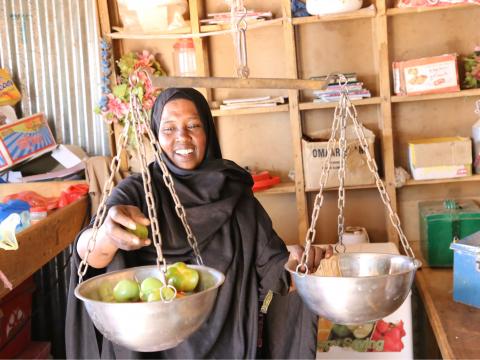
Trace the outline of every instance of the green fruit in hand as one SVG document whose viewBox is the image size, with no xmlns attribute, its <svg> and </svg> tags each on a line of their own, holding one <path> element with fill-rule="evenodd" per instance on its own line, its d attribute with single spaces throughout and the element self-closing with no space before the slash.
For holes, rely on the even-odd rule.
<svg viewBox="0 0 480 360">
<path fill-rule="evenodd" d="M 100 285 L 98 289 L 98 293 L 101 301 L 106 302 L 115 302 L 115 298 L 113 294 L 113 288 L 112 284 L 107 281 L 103 281 Z"/>
<path fill-rule="evenodd" d="M 149 293 L 147 300 L 149 302 L 157 301 L 161 301 L 160 291 L 161 291 L 164 301 L 168 301 L 172 300 L 175 296 L 175 294 L 174 290 L 168 287 L 164 287 L 166 288 L 158 288 Z"/>
<path fill-rule="evenodd" d="M 113 289 L 113 296 L 117 302 L 134 302 L 139 300 L 140 289 L 137 282 L 133 280 L 127 279 L 123 279 L 118 282 Z"/>
<path fill-rule="evenodd" d="M 138 237 L 139 238 L 143 240 L 148 238 L 148 228 L 142 224 L 136 223 L 136 228 L 133 230 L 128 228 L 127 230 Z"/>
<path fill-rule="evenodd" d="M 168 284 L 174 286 L 177 291 L 187 292 L 191 292 L 195 289 L 197 285 L 199 280 L 199 276 L 198 272 L 194 269 L 188 267 L 184 262 L 178 262 L 168 267 L 166 275 Z"/>
<path fill-rule="evenodd" d="M 160 289 L 163 285 L 163 284 L 158 278 L 152 277 L 146 277 L 141 283 L 140 287 L 141 297 L 143 301 L 147 301 L 149 295 L 155 290 L 156 290 Z"/>
</svg>

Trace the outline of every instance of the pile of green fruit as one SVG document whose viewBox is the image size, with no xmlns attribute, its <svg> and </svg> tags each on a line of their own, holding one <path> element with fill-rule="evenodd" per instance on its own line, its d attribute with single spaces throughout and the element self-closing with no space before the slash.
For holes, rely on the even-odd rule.
<svg viewBox="0 0 480 360">
<path fill-rule="evenodd" d="M 106 281 L 100 284 L 98 291 L 98 295 L 101 301 L 108 302 L 136 302 L 141 301 L 146 302 L 159 301 L 163 299 L 167 301 L 188 295 L 194 292 L 197 286 L 199 279 L 199 274 L 195 269 L 188 267 L 184 262 L 178 262 L 169 266 L 166 273 L 167 283 L 176 289 L 176 295 L 172 288 L 164 286 L 161 280 L 155 277 L 148 277 L 139 283 L 135 280 L 129 279 L 123 279 L 119 281 L 114 285 Z"/>
</svg>

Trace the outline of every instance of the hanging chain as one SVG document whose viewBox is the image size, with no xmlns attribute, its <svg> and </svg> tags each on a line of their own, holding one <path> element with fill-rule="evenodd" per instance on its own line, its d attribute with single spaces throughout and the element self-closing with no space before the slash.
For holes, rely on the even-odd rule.
<svg viewBox="0 0 480 360">
<path fill-rule="evenodd" d="M 334 116 L 340 118 L 340 137 L 339 141 L 340 157 L 340 164 L 338 174 L 339 185 L 338 190 L 338 198 L 337 205 L 339 212 L 337 218 L 337 225 L 338 241 L 334 248 L 338 252 L 345 252 L 345 247 L 343 243 L 344 225 L 345 221 L 344 217 L 345 199 L 345 170 L 346 166 L 347 150 L 346 129 L 348 113 L 345 110 L 346 105 L 347 91 L 345 86 L 347 82 L 346 78 L 341 74 L 339 78 L 339 83 L 342 88 L 342 94 L 340 100 L 341 105 L 336 107 Z"/>
<path fill-rule="evenodd" d="M 386 190 L 384 183 L 378 173 L 378 167 L 374 158 L 371 156 L 363 129 L 357 119 L 358 115 L 355 107 L 350 99 L 346 85 L 348 81 L 343 74 L 337 74 L 338 80 L 341 87 L 341 93 L 339 102 L 335 108 L 334 117 L 331 130 L 331 135 L 327 144 L 327 157 L 322 164 L 320 179 L 320 189 L 315 198 L 310 225 L 306 235 L 305 245 L 305 249 L 300 262 L 296 267 L 296 271 L 299 276 L 304 276 L 308 273 L 308 269 L 306 265 L 311 246 L 315 238 L 316 231 L 315 229 L 321 207 L 323 204 L 323 190 L 329 175 L 331 159 L 334 144 L 336 143 L 336 132 L 340 126 L 340 137 L 339 141 L 340 153 L 340 168 L 338 174 L 339 184 L 337 205 L 339 210 L 337 232 L 338 230 L 338 241 L 335 246 L 335 250 L 345 252 L 346 249 L 343 243 L 344 223 L 345 189 L 344 183 L 347 151 L 346 130 L 347 118 L 352 120 L 357 138 L 364 153 L 367 159 L 367 164 L 369 169 L 374 176 L 376 186 L 380 194 L 382 201 L 388 212 L 390 220 L 396 230 L 405 253 L 411 258 L 415 258 L 414 253 L 401 227 L 401 223 L 397 213 L 393 211 L 390 198 Z"/>
<path fill-rule="evenodd" d="M 110 175 L 103 188 L 101 200 L 97 209 L 95 220 L 93 226 L 93 233 L 87 244 L 87 251 L 84 259 L 80 262 L 77 273 L 79 277 L 79 283 L 81 283 L 88 269 L 88 257 L 95 247 L 97 234 L 100 226 L 103 223 L 107 209 L 106 202 L 113 188 L 113 181 L 115 176 L 119 171 L 121 161 L 120 156 L 122 151 L 126 146 L 128 139 L 128 132 L 130 127 L 130 123 L 127 119 L 123 130 L 119 137 L 117 144 L 117 149 L 119 149 L 117 153 L 113 158 L 110 165 Z"/>
<path fill-rule="evenodd" d="M 357 119 L 355 107 L 348 98 L 348 105 L 347 110 L 350 114 L 352 108 L 355 116 L 351 116 L 356 134 L 360 142 L 361 147 L 367 158 L 367 164 L 371 172 L 375 178 L 375 182 L 383 203 L 388 211 L 390 221 L 396 230 L 405 253 L 412 258 L 416 258 L 402 229 L 400 220 L 397 213 L 392 208 L 390 198 L 383 182 L 378 173 L 378 167 L 375 160 L 371 155 L 369 150 L 367 141 L 362 127 Z"/>
<path fill-rule="evenodd" d="M 187 240 L 191 248 L 193 249 L 197 264 L 199 265 L 203 265 L 203 260 L 200 254 L 197 241 L 187 221 L 185 209 L 182 205 L 174 188 L 174 184 L 173 179 L 170 174 L 164 162 L 161 157 L 162 150 L 159 144 L 150 127 L 146 125 L 146 129 L 147 136 L 154 150 L 154 155 L 156 161 L 160 167 L 163 175 L 163 179 L 165 184 L 168 188 L 173 200 L 175 204 L 175 208 L 177 215 L 181 220 L 187 235 Z"/>
<path fill-rule="evenodd" d="M 323 204 L 324 199 L 323 190 L 326 184 L 329 175 L 331 164 L 331 159 L 336 142 L 336 135 L 339 125 L 339 118 L 335 116 L 332 124 L 330 137 L 327 144 L 327 156 L 325 160 L 322 164 L 320 179 L 320 188 L 318 193 L 315 198 L 311 219 L 310 226 L 306 234 L 305 249 L 300 262 L 296 269 L 297 273 L 301 276 L 305 276 L 308 272 L 308 269 L 306 265 L 308 258 L 311 246 L 314 241 L 316 233 L 315 227 L 317 222 L 320 210 Z"/>
<path fill-rule="evenodd" d="M 231 27 L 236 31 L 233 33 L 234 39 L 234 44 L 236 52 L 236 58 L 237 76 L 240 78 L 248 78 L 250 71 L 248 67 L 248 63 L 246 39 L 246 33 L 248 25 L 246 19 L 247 11 L 243 3 L 243 0 L 231 0 Z"/>
</svg>

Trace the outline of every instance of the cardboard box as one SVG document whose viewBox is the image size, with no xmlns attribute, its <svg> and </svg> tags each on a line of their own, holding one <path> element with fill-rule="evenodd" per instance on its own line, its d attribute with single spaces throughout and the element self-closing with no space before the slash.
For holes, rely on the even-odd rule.
<svg viewBox="0 0 480 360">
<path fill-rule="evenodd" d="M 447 54 L 445 55 L 430 57 L 398 62 L 393 62 L 393 70 L 394 92 L 399 95 L 414 95 L 460 91 L 457 66 L 457 54 Z"/>
<path fill-rule="evenodd" d="M 305 185 L 306 190 L 314 190 L 319 189 L 319 184 L 322 166 L 323 163 L 327 157 L 327 146 L 330 129 L 318 133 L 314 137 L 322 139 L 315 139 L 312 141 L 306 139 L 302 139 L 302 145 Z M 376 183 L 374 177 L 368 167 L 366 157 L 356 136 L 353 126 L 347 126 L 346 136 L 347 138 L 347 152 L 345 182 L 345 186 L 367 185 Z M 337 146 L 333 149 L 330 170 L 326 185 L 327 188 L 335 187 L 339 185 L 338 176 L 338 171 L 340 164 L 340 150 L 337 142 Z M 369 130 L 364 127 L 364 131 L 367 141 L 370 153 L 374 158 L 374 145 L 375 135 Z"/>
<path fill-rule="evenodd" d="M 13 123 L 0 126 L 0 171 L 9 168 L 21 162 L 32 158 L 54 149 L 57 146 L 55 140 L 48 126 L 47 121 L 43 114 L 39 113 L 19 120 Z"/>
<path fill-rule="evenodd" d="M 447 137 L 443 138 L 436 138 L 417 140 L 409 142 L 409 162 L 412 175 L 415 180 L 425 180 L 449 178 L 468 176 L 472 174 L 472 146 L 470 138 L 460 137 Z"/>
</svg>

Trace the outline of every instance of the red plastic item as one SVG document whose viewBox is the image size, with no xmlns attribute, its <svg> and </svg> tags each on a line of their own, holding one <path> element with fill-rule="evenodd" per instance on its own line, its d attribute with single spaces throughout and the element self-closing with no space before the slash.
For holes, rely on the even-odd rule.
<svg viewBox="0 0 480 360">
<path fill-rule="evenodd" d="M 89 187 L 87 184 L 75 184 L 77 185 L 72 185 L 65 190 L 61 192 L 61 193 L 58 206 L 61 208 L 75 201 L 84 196 L 88 193 Z"/>
<path fill-rule="evenodd" d="M 32 295 L 35 288 L 33 277 L 30 277 L 3 298 L 0 302 L 0 314 L 3 314 L 0 318 L 0 359 L 11 359 L 21 353 L 30 341 L 31 327 L 32 299 Z"/>
<path fill-rule="evenodd" d="M 251 174 L 254 181 L 254 184 L 252 188 L 253 192 L 255 192 L 263 190 L 270 188 L 275 185 L 280 183 L 280 177 L 278 176 L 271 176 L 268 171 L 261 171 L 263 172 L 255 173 Z"/>
<path fill-rule="evenodd" d="M 49 210 L 57 209 L 59 198 L 57 197 L 45 197 L 33 191 L 24 191 L 18 193 L 12 194 L 7 196 L 2 199 L 2 202 L 6 203 L 10 200 L 16 200 L 14 199 L 22 200 L 28 203 L 32 207 L 45 207 Z"/>
</svg>

